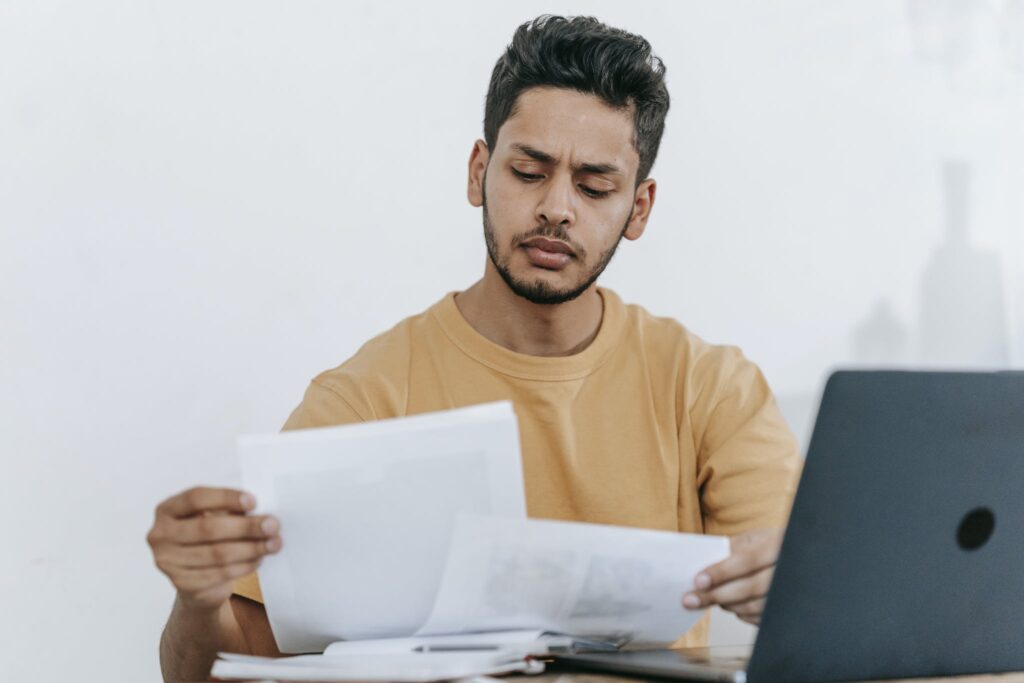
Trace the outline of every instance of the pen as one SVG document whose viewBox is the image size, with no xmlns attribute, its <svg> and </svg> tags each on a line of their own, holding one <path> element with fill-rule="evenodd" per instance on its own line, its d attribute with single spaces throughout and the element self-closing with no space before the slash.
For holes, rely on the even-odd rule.
<svg viewBox="0 0 1024 683">
<path fill-rule="evenodd" d="M 495 651 L 501 648 L 496 645 L 475 645 L 467 644 L 463 645 L 455 644 L 449 645 L 423 645 L 413 648 L 413 652 L 448 652 L 471 651 Z"/>
</svg>

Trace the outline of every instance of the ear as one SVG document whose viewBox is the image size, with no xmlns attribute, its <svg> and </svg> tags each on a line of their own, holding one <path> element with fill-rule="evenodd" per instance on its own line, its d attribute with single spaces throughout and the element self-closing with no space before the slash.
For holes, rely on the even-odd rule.
<svg viewBox="0 0 1024 683">
<path fill-rule="evenodd" d="M 489 159 L 489 149 L 483 140 L 478 139 L 474 144 L 468 163 L 468 176 L 467 197 L 470 204 L 475 207 L 483 206 L 483 198 L 484 194 L 483 185 L 486 170 Z"/>
<path fill-rule="evenodd" d="M 655 200 L 656 190 L 656 180 L 648 178 L 640 183 L 636 190 L 634 198 L 633 213 L 624 233 L 625 238 L 631 240 L 636 240 L 643 234 Z"/>
</svg>

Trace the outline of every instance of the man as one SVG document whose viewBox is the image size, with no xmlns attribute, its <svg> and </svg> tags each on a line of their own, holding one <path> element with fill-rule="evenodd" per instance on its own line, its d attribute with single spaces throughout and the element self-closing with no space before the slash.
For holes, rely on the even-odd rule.
<svg viewBox="0 0 1024 683">
<path fill-rule="evenodd" d="M 699 574 L 694 590 L 681 598 L 681 609 L 719 604 L 755 624 L 761 612 L 799 468 L 797 447 L 759 370 L 734 348 L 708 345 L 672 320 L 654 317 L 595 284 L 622 239 L 637 240 L 644 232 L 655 200 L 656 182 L 648 176 L 656 156 L 669 103 L 662 64 L 644 39 L 585 18 L 542 17 L 521 26 L 494 69 L 486 101 L 485 140 L 475 142 L 469 159 L 468 199 L 482 209 L 487 256 L 483 278 L 365 344 L 352 359 L 314 379 L 284 428 L 297 429 L 412 414 L 504 399 L 514 401 L 520 425 L 527 510 L 530 516 L 732 536 L 731 557 Z M 264 555 L 279 551 L 286 533 L 273 518 L 248 515 L 255 501 L 243 491 L 199 488 L 162 502 L 149 538 L 158 565 L 179 591 L 160 646 L 165 680 L 204 678 L 217 650 L 277 654 L 253 572 Z M 681 643 L 698 646 L 706 641 L 706 618 Z"/>
</svg>

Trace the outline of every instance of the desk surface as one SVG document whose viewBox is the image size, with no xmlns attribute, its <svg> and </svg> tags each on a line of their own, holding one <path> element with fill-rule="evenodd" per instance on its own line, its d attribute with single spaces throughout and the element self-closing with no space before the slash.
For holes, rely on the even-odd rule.
<svg viewBox="0 0 1024 683">
<path fill-rule="evenodd" d="M 501 677 L 511 683 L 633 683 L 643 681 L 648 683 L 656 679 L 646 679 L 600 674 L 555 672 L 529 676 L 521 675 Z M 1015 672 L 1002 674 L 987 674 L 970 676 L 926 679 L 918 678 L 886 681 L 886 683 L 925 683 L 929 682 L 940 683 L 1024 683 L 1024 672 Z M 240 683 L 269 683 L 264 681 L 237 682 Z"/>
<path fill-rule="evenodd" d="M 538 683 L 634 683 L 638 681 L 644 681 L 649 682 L 657 679 L 644 679 L 613 675 L 602 674 L 553 672 L 529 676 L 513 676 L 503 677 L 511 682 L 524 683 L 531 681 Z M 977 675 L 969 676 L 925 679 L 919 678 L 896 681 L 886 681 L 886 683 L 923 683 L 927 681 L 949 683 L 1024 683 L 1024 672 L 1012 672 L 1014 673 Z"/>
</svg>

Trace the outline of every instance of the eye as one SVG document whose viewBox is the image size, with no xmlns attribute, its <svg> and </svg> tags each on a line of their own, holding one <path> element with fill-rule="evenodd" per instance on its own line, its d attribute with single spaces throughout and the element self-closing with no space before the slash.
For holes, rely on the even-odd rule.
<svg viewBox="0 0 1024 683">
<path fill-rule="evenodd" d="M 599 191 L 580 184 L 580 188 L 584 193 L 593 198 L 601 198 L 605 197 L 611 193 L 611 191 Z"/>
<path fill-rule="evenodd" d="M 512 173 L 519 178 L 525 181 L 531 182 L 543 178 L 543 176 L 541 175 L 523 173 L 511 166 Z"/>
<path fill-rule="evenodd" d="M 579 185 L 580 190 L 589 197 L 597 199 L 603 198 L 611 194 L 611 190 L 605 191 L 596 190 L 585 185 Z M 516 177 L 525 182 L 534 182 L 538 180 L 543 179 L 544 175 L 534 174 L 528 174 L 520 171 L 513 167 L 509 168 Z"/>
</svg>

